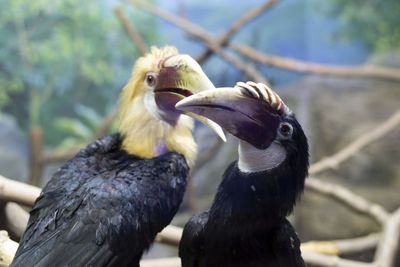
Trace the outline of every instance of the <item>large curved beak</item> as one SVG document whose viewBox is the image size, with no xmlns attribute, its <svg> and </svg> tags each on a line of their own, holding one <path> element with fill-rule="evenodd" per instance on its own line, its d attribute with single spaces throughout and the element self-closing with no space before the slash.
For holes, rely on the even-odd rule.
<svg viewBox="0 0 400 267">
<path fill-rule="evenodd" d="M 256 86 L 261 85 L 250 82 L 246 84 L 240 83 L 233 88 L 229 87 L 213 89 L 201 92 L 186 98 L 177 103 L 176 108 L 183 111 L 192 113 L 209 118 L 240 139 L 245 141 L 260 149 L 265 149 L 272 143 L 275 138 L 280 121 L 280 115 L 284 112 L 285 106 L 279 97 L 270 89 L 264 85 L 263 91 L 256 87 L 252 88 L 249 84 Z"/>
<path fill-rule="evenodd" d="M 193 58 L 188 55 L 180 55 L 168 57 L 159 62 L 159 66 L 160 70 L 157 79 L 157 83 L 154 91 L 155 95 L 155 99 L 157 106 L 165 112 L 181 114 L 182 111 L 176 109 L 175 106 L 178 102 L 190 96 L 205 90 L 215 88 L 212 83 L 203 71 L 201 67 Z M 215 131 L 219 135 L 222 140 L 226 141 L 225 135 L 222 129 L 219 125 L 207 118 L 194 114 L 190 114 L 187 112 L 182 112 L 200 121 Z"/>
</svg>

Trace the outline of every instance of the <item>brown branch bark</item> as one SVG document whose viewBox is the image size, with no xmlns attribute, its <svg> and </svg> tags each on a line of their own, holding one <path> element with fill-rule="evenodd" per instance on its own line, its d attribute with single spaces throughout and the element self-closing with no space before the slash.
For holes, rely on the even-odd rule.
<svg viewBox="0 0 400 267">
<path fill-rule="evenodd" d="M 37 186 L 40 184 L 43 170 L 43 163 L 42 159 L 43 147 L 43 133 L 40 127 L 33 127 L 30 132 L 30 171 L 29 184 L 31 184 Z"/>
<path fill-rule="evenodd" d="M 377 249 L 375 256 L 375 261 L 378 267 L 395 267 L 397 253 L 400 246 L 399 244 L 400 240 L 400 208 L 398 208 L 391 216 L 387 221 L 384 227 L 382 236 Z"/>
<path fill-rule="evenodd" d="M 144 41 L 140 35 L 136 30 L 132 24 L 130 23 L 128 18 L 123 10 L 120 6 L 115 6 L 114 11 L 117 17 L 127 33 L 131 40 L 136 46 L 139 50 L 141 54 L 145 54 L 148 50 L 148 48 Z"/>
<path fill-rule="evenodd" d="M 229 42 L 231 37 L 244 26 L 265 12 L 270 9 L 276 4 L 277 0 L 270 0 L 256 8 L 251 10 L 232 23 L 228 30 L 224 33 L 222 35 L 216 43 L 221 47 L 225 47 Z M 201 64 L 206 60 L 213 54 L 213 49 L 208 48 L 197 57 L 196 56 L 196 60 Z"/>
<path fill-rule="evenodd" d="M 383 136 L 391 132 L 400 124 L 400 109 L 391 116 L 381 124 L 375 127 L 370 131 L 366 131 L 366 133 L 358 137 L 352 142 L 344 148 L 337 152 L 333 155 L 325 158 L 315 163 L 310 166 L 309 172 L 312 176 L 328 169 L 335 169 L 340 164 L 358 152 L 363 148 L 369 144 L 379 139 Z"/>
<path fill-rule="evenodd" d="M 257 62 L 274 67 L 296 72 L 307 73 L 321 75 L 326 75 L 346 77 L 366 77 L 395 80 L 400 81 L 400 70 L 395 68 L 390 68 L 370 65 L 362 66 L 337 66 L 320 64 L 303 61 L 282 57 L 268 55 L 243 44 L 235 43 L 231 43 L 227 45 L 235 51 Z M 161 9 L 153 5 L 143 2 L 145 1 L 131 0 L 138 7 L 175 25 L 204 43 L 211 49 L 215 51 L 222 48 L 218 44 L 218 42 L 209 32 L 185 19 L 179 17 L 171 13 Z"/>
<path fill-rule="evenodd" d="M 183 29 L 199 39 L 205 42 L 208 47 L 222 58 L 236 67 L 240 71 L 246 75 L 249 79 L 260 82 L 267 83 L 267 80 L 263 76 L 253 65 L 245 63 L 237 57 L 234 56 L 224 51 L 212 35 L 211 35 L 205 30 L 200 27 L 193 24 L 189 21 L 183 18 L 179 17 L 156 6 L 143 1 L 131 0 L 134 5 L 149 13 L 164 19 L 172 24 L 177 26 Z"/>
<path fill-rule="evenodd" d="M 349 207 L 355 211 L 365 214 L 373 218 L 379 223 L 384 224 L 389 217 L 388 212 L 381 206 L 375 203 L 373 203 L 358 195 L 354 193 L 348 189 L 339 185 L 330 183 L 311 177 L 306 180 L 306 187 L 311 190 L 329 197 L 341 202 Z"/>
</svg>

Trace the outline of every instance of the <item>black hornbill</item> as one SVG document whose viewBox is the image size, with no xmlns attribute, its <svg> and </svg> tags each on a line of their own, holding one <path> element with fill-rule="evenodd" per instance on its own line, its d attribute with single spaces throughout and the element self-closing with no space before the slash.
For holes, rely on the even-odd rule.
<svg viewBox="0 0 400 267">
<path fill-rule="evenodd" d="M 274 267 L 300 267 L 305 265 L 301 256 L 299 238 L 286 217 L 292 210 L 303 189 L 308 170 L 309 160 L 307 139 L 295 116 L 282 101 L 279 96 L 264 84 L 251 82 L 240 82 L 233 88 L 223 88 L 204 91 L 178 102 L 176 108 L 204 116 L 216 122 L 239 139 L 239 159 L 231 164 L 225 172 L 211 208 L 207 211 L 193 216 L 184 229 L 179 251 L 183 267 L 259 267 L 263 266 Z"/>
<path fill-rule="evenodd" d="M 196 92 L 213 86 L 196 61 L 186 55 L 181 55 L 174 47 L 152 48 L 151 52 L 139 59 L 136 63 L 129 81 L 121 93 L 120 112 L 120 128 L 119 133 L 99 139 L 82 150 L 57 171 L 44 188 L 30 213 L 30 219 L 11 267 L 32 266 L 119 266 L 138 266 L 143 252 L 148 249 L 158 232 L 168 225 L 177 211 L 184 194 L 189 168 L 193 162 L 197 147 L 192 135 L 193 120 L 174 107 L 178 101 Z M 204 118 L 197 117 L 216 129 L 222 131 L 217 125 Z"/>
</svg>

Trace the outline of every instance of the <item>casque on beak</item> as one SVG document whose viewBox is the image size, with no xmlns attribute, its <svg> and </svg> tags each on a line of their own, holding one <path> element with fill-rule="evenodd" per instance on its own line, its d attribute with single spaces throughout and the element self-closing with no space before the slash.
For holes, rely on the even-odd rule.
<svg viewBox="0 0 400 267">
<path fill-rule="evenodd" d="M 219 135 L 222 140 L 226 141 L 225 135 L 222 129 L 219 125 L 207 118 L 188 112 L 183 112 L 175 108 L 175 105 L 180 101 L 192 95 L 208 89 L 215 88 L 211 81 L 207 77 L 198 63 L 191 57 L 187 55 L 177 55 L 175 56 L 167 57 L 159 62 L 159 66 L 160 70 L 157 79 L 157 83 L 154 91 L 156 105 L 162 110 L 169 113 L 184 114 L 188 115 L 200 121 L 215 131 Z"/>
<path fill-rule="evenodd" d="M 204 91 L 188 97 L 182 100 L 176 104 L 176 108 L 183 111 L 192 113 L 209 118 L 218 124 L 233 135 L 249 143 L 259 149 L 265 149 L 272 143 L 276 136 L 280 121 L 280 116 L 283 112 L 287 112 L 287 108 L 277 94 L 263 84 L 257 84 L 252 82 L 244 83 L 240 82 L 233 88 L 229 87 L 219 88 Z"/>
</svg>

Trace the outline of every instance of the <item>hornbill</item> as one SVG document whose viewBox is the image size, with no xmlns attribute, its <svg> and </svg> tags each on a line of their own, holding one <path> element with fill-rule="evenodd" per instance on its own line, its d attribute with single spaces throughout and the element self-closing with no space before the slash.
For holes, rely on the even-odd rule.
<svg viewBox="0 0 400 267">
<path fill-rule="evenodd" d="M 178 101 L 199 91 L 213 86 L 196 61 L 187 55 L 178 54 L 176 48 L 166 46 L 162 49 L 152 48 L 151 52 L 137 60 L 130 79 L 122 92 L 120 102 L 120 127 L 118 133 L 97 140 L 83 149 L 56 172 L 44 188 L 30 213 L 30 219 L 13 262 L 11 266 L 138 266 L 143 252 L 148 249 L 158 232 L 168 225 L 177 211 L 183 197 L 189 169 L 193 163 L 196 151 L 196 144 L 192 135 L 193 119 L 183 114 L 174 107 Z M 207 119 L 198 117 L 204 122 L 222 134 L 221 128 Z"/>
<path fill-rule="evenodd" d="M 307 139 L 295 116 L 283 102 L 277 94 L 264 84 L 251 82 L 238 82 L 234 88 L 222 88 L 204 91 L 178 102 L 176 107 L 181 110 L 204 116 L 212 120 L 239 138 L 238 159 L 229 166 L 224 174 L 211 208 L 207 211 L 193 216 L 184 228 L 179 250 L 179 254 L 183 267 L 259 267 L 263 266 L 274 267 L 301 267 L 305 265 L 301 256 L 299 239 L 294 229 L 285 217 L 290 213 L 303 189 L 308 170 L 309 160 Z"/>
</svg>

